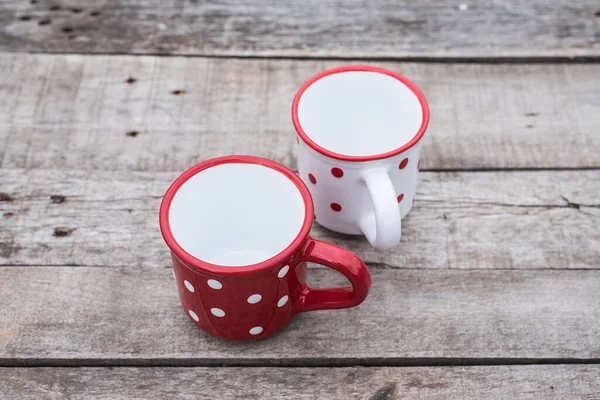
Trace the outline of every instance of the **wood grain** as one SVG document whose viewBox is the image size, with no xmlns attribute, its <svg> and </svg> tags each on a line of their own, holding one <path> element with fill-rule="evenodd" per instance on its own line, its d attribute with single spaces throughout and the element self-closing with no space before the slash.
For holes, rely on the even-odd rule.
<svg viewBox="0 0 600 400">
<path fill-rule="evenodd" d="M 369 265 L 381 264 L 393 268 L 475 269 L 600 269 L 600 204 L 596 196 L 600 191 L 600 170 L 587 171 L 537 171 L 446 173 L 422 172 L 415 207 L 404 221 L 402 242 L 398 247 L 386 252 L 375 251 L 364 238 L 336 234 L 315 225 L 313 235 L 317 238 L 335 243 L 355 252 Z M 169 253 L 159 231 L 157 214 L 162 196 L 177 174 L 115 171 L 17 170 L 0 170 L 0 192 L 12 200 L 0 202 L 0 265 L 47 265 L 165 267 L 170 265 Z"/>
<path fill-rule="evenodd" d="M 290 110 L 293 96 L 302 83 L 317 72 L 342 63 L 338 61 L 320 61 L 212 59 L 167 57 L 98 56 L 0 54 L 0 144 L 0 168 L 46 168 L 163 171 L 181 171 L 204 159 L 227 154 L 252 154 L 269 158 L 295 168 L 295 133 L 291 123 Z M 600 168 L 600 134 L 600 102 L 597 94 L 600 90 L 600 64 L 479 64 L 377 63 L 407 75 L 420 86 L 430 102 L 432 119 L 423 143 L 423 169 Z"/>
<path fill-rule="evenodd" d="M 19 2 L 5 0 L 0 3 L 0 50 L 36 52 L 170 54 L 225 56 L 440 58 L 536 57 L 571 58 L 580 56 L 597 57 L 600 51 L 598 40 L 600 29 L 597 13 L 599 8 L 596 0 L 581 0 L 577 2 L 533 0 L 529 1 L 502 0 L 491 3 L 425 0 L 420 2 L 387 0 L 269 1 L 224 2 L 161 0 L 128 1 L 62 0 L 58 2 L 46 0 Z"/>
<path fill-rule="evenodd" d="M 600 365 L 547 365 L 543 366 L 514 366 L 434 368 L 122 368 L 115 369 L 107 368 L 10 368 L 0 369 L 0 399 L 12 400 L 16 398 L 25 400 L 86 399 L 124 400 L 158 398 L 199 399 L 293 399 L 303 400 L 322 399 L 398 400 L 403 399 L 444 399 L 478 400 L 486 398 L 542 399 L 592 399 L 600 397 Z"/>
<path fill-rule="evenodd" d="M 373 286 L 367 301 L 355 309 L 306 313 L 298 316 L 283 330 L 271 338 L 254 342 L 229 342 L 208 336 L 191 323 L 179 303 L 172 274 L 169 268 L 18 267 L 1 267 L 0 295 L 0 365 L 27 366 L 100 366 L 105 365 L 138 366 L 161 365 L 169 366 L 254 365 L 292 366 L 375 365 L 413 365 L 526 362 L 600 360 L 600 270 L 489 271 L 372 269 Z M 325 269 L 314 269 L 309 272 L 309 281 L 314 287 L 343 286 L 345 280 Z"/>
</svg>

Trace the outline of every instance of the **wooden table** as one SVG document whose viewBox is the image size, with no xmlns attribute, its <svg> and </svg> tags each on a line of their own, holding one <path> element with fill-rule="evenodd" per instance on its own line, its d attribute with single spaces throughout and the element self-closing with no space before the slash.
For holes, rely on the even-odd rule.
<svg viewBox="0 0 600 400">
<path fill-rule="evenodd" d="M 462 2 L 429 0 L 279 1 L 120 0 L 1 0 L 0 7 L 0 399 L 166 398 L 311 399 L 504 398 L 535 399 L 600 398 L 600 63 L 600 3 L 596 0 Z M 402 244 L 390 252 L 376 252 L 361 238 L 349 238 L 314 227 L 313 235 L 355 251 L 370 267 L 374 284 L 368 300 L 356 309 L 302 314 L 275 337 L 251 343 L 230 343 L 207 336 L 190 323 L 180 307 L 171 272 L 169 256 L 158 229 L 157 209 L 166 187 L 184 169 L 206 158 L 238 152 L 263 156 L 295 168 L 295 137 L 289 114 L 293 94 L 304 81 L 323 69 L 356 61 L 394 69 L 415 81 L 430 101 L 432 120 L 423 144 L 422 169 L 415 207 L 403 224 Z M 313 285 L 343 284 L 332 272 L 317 267 L 308 271 Z"/>
</svg>

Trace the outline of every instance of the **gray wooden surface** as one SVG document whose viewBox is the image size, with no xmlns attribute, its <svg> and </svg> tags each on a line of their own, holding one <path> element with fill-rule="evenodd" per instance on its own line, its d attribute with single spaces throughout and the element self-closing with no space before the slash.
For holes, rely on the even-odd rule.
<svg viewBox="0 0 600 400">
<path fill-rule="evenodd" d="M 414 209 L 403 223 L 402 244 L 391 250 L 383 252 L 374 250 L 364 238 L 336 234 L 315 225 L 311 233 L 317 238 L 333 242 L 354 251 L 368 264 L 382 264 L 392 268 L 485 269 L 600 269 L 600 199 L 600 170 L 581 171 L 507 171 L 485 172 L 422 172 Z M 0 191 L 11 199 L 0 203 L 0 242 L 0 265 L 44 265 L 165 267 L 170 265 L 170 257 L 159 230 L 157 212 L 163 194 L 178 172 L 78 171 L 47 169 L 2 169 L 0 173 Z M 55 232 L 61 228 L 71 230 L 62 235 Z"/>
<path fill-rule="evenodd" d="M 160 57 L 0 54 L 0 85 L 6 94 L 0 98 L 1 143 L 5 143 L 0 162 L 2 168 L 47 168 L 161 171 L 181 171 L 203 159 L 228 154 L 252 154 L 269 158 L 295 168 L 295 132 L 291 123 L 291 102 L 298 87 L 315 73 L 344 62 L 304 60 L 255 60 Z M 599 64 L 499 64 L 381 63 L 385 67 L 401 72 L 416 82 L 429 100 L 432 115 L 429 129 L 423 140 L 423 169 L 600 168 L 600 137 Z M 174 90 L 185 90 L 186 94 L 172 95 Z M 136 83 L 125 83 L 129 77 L 136 78 Z"/>
<path fill-rule="evenodd" d="M 238 365 L 328 366 L 335 365 L 443 365 L 485 363 L 564 362 L 600 359 L 600 270 L 443 270 L 371 268 L 373 283 L 369 297 L 360 307 L 343 311 L 321 311 L 299 315 L 277 335 L 257 342 L 233 343 L 214 338 L 200 331 L 188 318 L 180 305 L 171 268 L 140 268 L 134 264 L 118 268 L 96 267 L 2 267 L 3 289 L 0 295 L 1 365 L 185 365 L 189 366 Z M 309 282 L 317 287 L 346 286 L 345 279 L 327 269 L 314 269 L 309 272 Z"/>
<path fill-rule="evenodd" d="M 124 400 L 158 398 L 199 399 L 213 400 L 219 398 L 244 400 L 266 398 L 274 400 L 300 399 L 397 400 L 409 398 L 481 400 L 485 398 L 536 399 L 596 399 L 600 397 L 600 385 L 597 379 L 600 369 L 597 365 L 554 366 L 488 366 L 443 368 L 294 368 L 107 368 L 46 368 L 26 369 L 22 368 L 0 369 L 0 399 L 13 400 L 17 395 L 26 400 L 85 399 Z"/>
<path fill-rule="evenodd" d="M 556 57 L 570 58 L 579 56 L 596 57 L 600 54 L 598 13 L 599 6 L 596 0 L 580 0 L 575 3 L 567 0 L 499 0 L 492 2 L 433 0 L 408 1 L 383 0 L 237 1 L 218 2 L 169 0 L 117 1 L 73 0 L 54 1 L 49 0 L 19 1 L 3 0 L 0 4 L 0 48 L 6 51 L 102 53 L 168 54 L 236 56 L 341 57 L 431 58 Z"/>
<path fill-rule="evenodd" d="M 597 1 L 363 1 L 182 1 L 0 0 L 0 399 L 134 399 L 138 398 L 343 399 L 600 399 L 600 103 L 600 6 Z M 257 154 L 296 168 L 290 105 L 296 89 L 320 70 L 348 63 L 371 63 L 398 71 L 416 82 L 429 100 L 432 118 L 424 143 L 416 206 L 404 222 L 402 244 L 390 252 L 376 252 L 361 238 L 335 234 L 315 226 L 311 234 L 353 250 L 370 265 L 374 286 L 368 300 L 356 309 L 305 313 L 272 338 L 250 343 L 223 342 L 198 330 L 181 310 L 157 220 L 158 203 L 167 186 L 181 171 L 206 158 L 233 153 Z M 344 285 L 343 277 L 318 266 L 309 270 L 309 282 L 315 286 Z"/>
</svg>

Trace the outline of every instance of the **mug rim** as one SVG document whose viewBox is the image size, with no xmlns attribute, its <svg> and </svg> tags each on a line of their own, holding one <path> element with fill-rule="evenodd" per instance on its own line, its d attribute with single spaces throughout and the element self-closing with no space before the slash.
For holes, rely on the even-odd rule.
<svg viewBox="0 0 600 400">
<path fill-rule="evenodd" d="M 292 118 L 293 124 L 299 136 L 314 150 L 328 157 L 344 161 L 358 162 L 373 161 L 389 158 L 400 154 L 408 150 L 418 143 L 426 131 L 429 121 L 429 109 L 427 101 L 420 89 L 411 81 L 402 75 L 393 71 L 384 68 L 366 65 L 347 65 L 326 70 L 314 76 L 304 83 L 297 92 L 292 103 Z M 346 72 L 373 72 L 387 75 L 398 80 L 406 86 L 417 97 L 422 109 L 422 122 L 420 128 L 410 141 L 398 148 L 387 152 L 373 155 L 363 156 L 353 156 L 334 152 L 323 147 L 314 142 L 306 133 L 303 129 L 300 122 L 298 114 L 298 106 L 303 94 L 308 88 L 321 79 L 327 76 Z"/>
<path fill-rule="evenodd" d="M 203 161 L 188 169 L 175 179 L 166 192 L 160 205 L 159 218 L 160 229 L 164 240 L 174 255 L 191 268 L 220 275 L 242 275 L 266 270 L 289 258 L 304 241 L 309 234 L 314 216 L 314 206 L 309 190 L 296 173 L 284 166 L 274 161 L 255 156 L 243 155 L 231 155 L 211 159 Z M 192 255 L 182 248 L 175 239 L 170 227 L 169 214 L 171 204 L 176 194 L 183 184 L 191 178 L 201 172 L 212 167 L 224 164 L 251 164 L 264 166 L 272 169 L 280 173 L 295 184 L 303 199 L 305 212 L 302 225 L 297 235 L 287 247 L 272 257 L 257 263 L 240 266 L 227 266 L 210 263 Z"/>
</svg>

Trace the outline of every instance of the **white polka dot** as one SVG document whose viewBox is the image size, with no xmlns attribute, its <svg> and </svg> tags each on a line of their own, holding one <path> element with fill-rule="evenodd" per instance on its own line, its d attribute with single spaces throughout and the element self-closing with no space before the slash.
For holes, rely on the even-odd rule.
<svg viewBox="0 0 600 400">
<path fill-rule="evenodd" d="M 262 297 L 260 294 L 255 294 L 248 297 L 247 302 L 251 304 L 255 304 L 261 301 Z"/>
<path fill-rule="evenodd" d="M 213 279 L 209 279 L 207 282 L 208 285 L 212 288 L 218 290 L 222 288 L 222 284 L 218 281 Z"/>
<path fill-rule="evenodd" d="M 289 265 L 285 265 L 278 273 L 278 277 L 281 278 L 282 278 L 288 273 L 289 269 Z"/>
<path fill-rule="evenodd" d="M 192 284 L 186 280 L 184 280 L 184 284 L 187 289 L 191 292 L 195 292 L 195 290 Z"/>
<path fill-rule="evenodd" d="M 194 320 L 198 322 L 199 321 L 199 317 L 198 316 L 194 311 L 190 310 L 189 309 L 189 314 Z"/>
<path fill-rule="evenodd" d="M 248 332 L 252 335 L 257 335 L 263 332 L 263 328 L 259 326 L 255 327 L 254 327 Z"/>
<path fill-rule="evenodd" d="M 225 312 L 222 310 L 218 308 L 211 308 L 211 313 L 217 317 L 223 317 L 225 316 Z"/>
<path fill-rule="evenodd" d="M 286 295 L 279 299 L 279 300 L 277 304 L 278 307 L 280 307 L 284 306 L 287 302 L 288 300 L 288 296 Z"/>
</svg>

